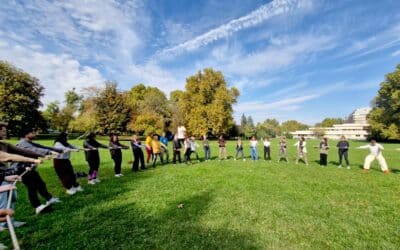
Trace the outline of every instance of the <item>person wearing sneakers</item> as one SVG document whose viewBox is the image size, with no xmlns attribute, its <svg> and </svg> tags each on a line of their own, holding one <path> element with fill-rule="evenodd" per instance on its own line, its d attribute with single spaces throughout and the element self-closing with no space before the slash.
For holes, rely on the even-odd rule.
<svg viewBox="0 0 400 250">
<path fill-rule="evenodd" d="M 255 136 L 252 136 L 251 140 L 250 141 L 250 146 L 251 158 L 253 161 L 258 160 L 258 149 L 257 151 L 258 142 Z"/>
<path fill-rule="evenodd" d="M 348 157 L 348 152 L 350 145 L 345 136 L 341 136 L 340 140 L 337 144 L 339 159 L 339 164 L 338 168 L 342 168 L 342 162 L 343 156 L 346 162 L 347 168 L 347 169 L 351 169 L 350 168 Z"/>
<path fill-rule="evenodd" d="M 244 156 L 243 148 L 243 144 L 241 138 L 238 138 L 236 146 L 236 151 L 234 160 L 237 160 L 239 156 L 240 155 L 244 162 L 246 160 Z"/>
<path fill-rule="evenodd" d="M 24 162 L 29 163 L 40 164 L 42 161 L 36 158 L 42 156 L 32 151 L 27 150 L 18 148 L 13 145 L 3 141 L 0 141 L 0 170 L 7 170 L 7 166 L 4 162 Z M 15 181 L 20 179 L 19 175 L 14 175 L 8 176 L 0 175 L 0 181 L 1 185 L 0 188 L 4 188 L 5 186 L 9 186 Z M 6 209 L 8 200 L 9 194 L 8 192 L 0 192 L 0 209 Z M 8 124 L 0 121 L 0 140 L 6 139 L 7 135 L 7 128 Z M 12 191 L 11 206 L 12 210 L 15 206 L 16 200 L 16 191 Z M 18 227 L 22 226 L 26 224 L 25 222 L 17 221 L 13 219 L 13 223 L 14 227 Z M 6 223 L 0 223 L 0 231 L 7 229 Z"/>
<path fill-rule="evenodd" d="M 119 141 L 118 135 L 114 134 L 111 134 L 110 137 L 109 145 L 111 157 L 113 159 L 114 163 L 114 167 L 115 177 L 119 177 L 123 176 L 121 172 L 122 157 L 122 153 L 121 149 L 129 149 L 129 147 L 121 144 Z"/>
<path fill-rule="evenodd" d="M 267 160 L 271 160 L 270 149 L 271 141 L 270 143 L 270 138 L 268 137 L 266 137 L 263 142 L 264 146 L 264 158 L 265 162 Z"/>
<path fill-rule="evenodd" d="M 52 196 L 47 189 L 46 184 L 35 169 L 30 170 L 22 177 L 22 181 L 28 190 L 28 194 L 30 202 L 37 215 L 43 211 L 46 211 L 51 204 L 61 202 L 59 198 Z M 31 128 L 28 128 L 23 131 L 21 139 L 16 146 L 20 148 L 29 150 L 34 152 L 38 154 L 42 157 L 53 155 L 58 157 L 58 154 L 63 152 L 62 150 L 49 147 L 38 144 L 33 142 L 37 134 L 35 130 Z M 46 199 L 46 203 L 41 205 L 38 195 L 39 194 Z M 27 167 L 31 167 L 30 163 L 27 166 L 26 163 L 17 163 L 19 164 L 23 164 Z"/>
<path fill-rule="evenodd" d="M 304 137 L 303 136 L 293 145 L 297 147 L 297 152 L 296 163 L 297 165 L 300 159 L 301 158 L 302 158 L 305 164 L 308 165 L 307 154 L 306 142 Z"/>
<path fill-rule="evenodd" d="M 281 137 L 279 144 L 279 158 L 278 162 L 279 162 L 283 159 L 285 159 L 287 163 L 288 161 L 289 163 L 287 149 L 286 137 Z"/>
<path fill-rule="evenodd" d="M 62 150 L 64 152 L 53 158 L 53 163 L 56 173 L 61 181 L 62 184 L 66 190 L 66 194 L 73 195 L 78 191 L 83 191 L 83 190 L 77 181 L 70 159 L 70 152 L 78 152 L 80 149 L 68 143 L 68 134 L 65 132 L 61 132 L 55 140 L 54 144 L 54 148 Z"/>
<path fill-rule="evenodd" d="M 177 135 L 174 135 L 173 144 L 173 164 L 177 164 L 176 163 L 177 158 L 180 164 L 181 162 L 181 155 L 182 145 Z"/>
<path fill-rule="evenodd" d="M 371 163 L 376 159 L 378 161 L 382 171 L 385 173 L 389 173 L 389 171 L 385 158 L 383 157 L 382 150 L 383 152 L 384 148 L 382 145 L 377 143 L 375 139 L 372 139 L 368 145 L 358 147 L 358 149 L 364 149 L 368 148 L 370 150 L 370 154 L 366 156 L 363 167 L 365 172 L 367 172 L 370 168 Z"/>
<path fill-rule="evenodd" d="M 89 167 L 88 180 L 88 184 L 93 185 L 99 182 L 101 181 L 97 178 L 98 176 L 98 172 L 100 164 L 100 158 L 98 149 L 101 148 L 108 148 L 107 146 L 100 143 L 96 140 L 96 134 L 92 132 L 90 132 L 87 136 L 85 141 L 84 142 L 83 146 L 85 150 L 85 158 L 88 163 Z"/>
</svg>

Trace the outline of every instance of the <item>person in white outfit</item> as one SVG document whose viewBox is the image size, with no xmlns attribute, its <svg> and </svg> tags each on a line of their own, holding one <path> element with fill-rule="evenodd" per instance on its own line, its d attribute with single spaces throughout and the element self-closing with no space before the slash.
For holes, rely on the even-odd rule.
<svg viewBox="0 0 400 250">
<path fill-rule="evenodd" d="M 376 159 L 377 159 L 380 165 L 381 169 L 384 173 L 389 173 L 389 171 L 385 158 L 383 157 L 382 150 L 384 150 L 384 147 L 380 144 L 377 143 L 376 140 L 372 139 L 370 143 L 370 144 L 363 146 L 358 147 L 358 149 L 364 149 L 368 148 L 370 150 L 370 154 L 366 156 L 364 163 L 364 171 L 368 171 L 370 168 L 371 163 Z"/>
<path fill-rule="evenodd" d="M 302 137 L 293 145 L 297 147 L 297 151 L 296 164 L 298 164 L 300 158 L 302 158 L 305 164 L 308 165 L 307 154 L 306 142 L 304 137 Z"/>
</svg>

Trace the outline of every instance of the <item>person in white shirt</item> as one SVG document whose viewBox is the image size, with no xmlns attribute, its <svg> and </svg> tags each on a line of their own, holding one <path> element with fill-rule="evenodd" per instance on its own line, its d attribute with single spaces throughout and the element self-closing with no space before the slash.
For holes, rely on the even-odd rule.
<svg viewBox="0 0 400 250">
<path fill-rule="evenodd" d="M 380 144 L 377 143 L 376 140 L 372 139 L 370 143 L 370 144 L 363 146 L 358 147 L 358 149 L 364 149 L 368 148 L 370 150 L 370 154 L 366 156 L 363 167 L 365 172 L 367 172 L 370 168 L 371 163 L 376 159 L 377 159 L 380 165 L 381 169 L 384 173 L 389 173 L 389 171 L 385 158 L 383 157 L 382 150 L 384 150 L 384 147 Z"/>
<path fill-rule="evenodd" d="M 253 160 L 258 160 L 258 154 L 257 150 L 258 142 L 254 135 L 250 141 L 251 158 Z"/>
<path fill-rule="evenodd" d="M 271 143 L 269 137 L 266 137 L 264 140 L 263 145 L 264 143 L 264 160 L 271 160 L 270 151 L 270 147 Z"/>
<path fill-rule="evenodd" d="M 179 125 L 177 129 L 178 141 L 179 139 L 180 143 L 183 143 L 186 137 L 186 129 L 183 125 Z"/>
<path fill-rule="evenodd" d="M 300 137 L 299 141 L 298 141 L 293 145 L 297 147 L 297 152 L 296 163 L 297 165 L 299 161 L 301 157 L 307 166 L 308 165 L 307 154 L 306 142 L 304 137 Z"/>
</svg>

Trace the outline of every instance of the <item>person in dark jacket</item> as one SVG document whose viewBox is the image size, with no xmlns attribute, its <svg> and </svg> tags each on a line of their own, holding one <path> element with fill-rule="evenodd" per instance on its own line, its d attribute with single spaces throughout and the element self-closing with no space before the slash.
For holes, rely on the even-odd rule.
<svg viewBox="0 0 400 250">
<path fill-rule="evenodd" d="M 119 177 L 123 176 L 121 173 L 122 156 L 122 152 L 121 149 L 129 149 L 129 147 L 121 144 L 119 141 L 118 135 L 114 134 L 111 134 L 110 137 L 109 145 L 111 156 L 114 162 L 114 165 L 115 177 Z"/>
<path fill-rule="evenodd" d="M 60 202 L 59 198 L 53 197 L 48 191 L 45 183 L 37 171 L 34 169 L 29 171 L 22 177 L 22 181 L 26 186 L 28 190 L 28 194 L 31 204 L 35 209 L 36 214 L 40 213 L 52 204 Z M 52 155 L 57 156 L 64 151 L 51 147 L 49 147 L 32 142 L 36 137 L 36 132 L 33 128 L 28 128 L 23 131 L 21 139 L 16 146 L 20 148 L 26 149 L 34 152 L 40 157 L 44 157 Z M 46 204 L 41 205 L 40 201 L 38 197 L 38 193 L 46 199 Z M 26 163 L 17 163 L 22 164 L 27 167 L 31 166 L 30 164 L 26 165 Z"/>
<path fill-rule="evenodd" d="M 98 148 L 108 148 L 107 146 L 100 143 L 96 140 L 96 134 L 92 132 L 90 132 L 87 136 L 85 141 L 84 142 L 83 146 L 85 150 L 85 158 L 88 163 L 89 167 L 88 180 L 88 184 L 89 184 L 93 185 L 101 181 L 97 178 L 98 177 L 98 173 L 100 162 L 100 158 L 98 150 Z"/>
<path fill-rule="evenodd" d="M 181 162 L 181 153 L 182 145 L 179 138 L 178 139 L 178 135 L 176 135 L 174 136 L 173 145 L 173 164 L 176 164 L 177 157 L 180 164 Z"/>
<path fill-rule="evenodd" d="M 348 157 L 348 151 L 350 146 L 349 143 L 345 137 L 346 136 L 341 136 L 341 138 L 337 145 L 339 157 L 339 164 L 338 168 L 342 168 L 342 160 L 344 156 L 345 162 L 346 160 L 347 169 L 351 169 L 350 168 Z"/>
<path fill-rule="evenodd" d="M 137 135 L 132 135 L 131 141 L 131 145 L 134 156 L 134 161 L 132 167 L 132 171 L 136 172 L 139 171 L 139 162 L 142 170 L 146 169 L 144 159 L 144 154 L 142 150 L 142 145 L 140 141 L 137 137 Z"/>
</svg>

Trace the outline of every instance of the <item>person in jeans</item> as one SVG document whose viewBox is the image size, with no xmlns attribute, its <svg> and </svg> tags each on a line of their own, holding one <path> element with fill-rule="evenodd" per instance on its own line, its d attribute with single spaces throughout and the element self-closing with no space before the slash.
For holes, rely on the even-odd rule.
<svg viewBox="0 0 400 250">
<path fill-rule="evenodd" d="M 302 158 L 305 164 L 308 165 L 307 154 L 306 142 L 304 137 L 303 136 L 293 145 L 297 147 L 297 151 L 296 164 L 298 164 L 299 160 Z"/>
<path fill-rule="evenodd" d="M 177 157 L 180 164 L 181 162 L 181 153 L 182 145 L 177 135 L 174 136 L 173 145 L 173 164 L 176 164 Z"/>
<path fill-rule="evenodd" d="M 339 164 L 338 168 L 342 168 L 342 160 L 344 156 L 345 162 L 346 160 L 347 169 L 350 169 L 350 166 L 348 158 L 348 152 L 350 145 L 348 141 L 345 137 L 346 136 L 341 136 L 341 138 L 339 142 L 337 144 L 339 159 Z"/>
<path fill-rule="evenodd" d="M 257 150 L 258 142 L 255 136 L 252 136 L 251 140 L 250 141 L 250 148 L 251 158 L 253 161 L 258 160 L 258 152 Z"/>
<path fill-rule="evenodd" d="M 122 157 L 122 153 L 121 149 L 129 149 L 129 147 L 121 144 L 119 141 L 118 135 L 116 134 L 111 134 L 110 136 L 109 147 L 112 160 L 113 158 L 114 163 L 114 167 L 115 177 L 120 177 L 124 175 L 121 172 Z"/>
<path fill-rule="evenodd" d="M 144 159 L 144 154 L 141 147 L 142 147 L 142 145 L 140 141 L 137 137 L 137 135 L 132 135 L 131 140 L 131 145 L 134 156 L 134 159 L 132 167 L 132 171 L 136 172 L 139 171 L 139 162 L 141 166 L 142 171 L 143 170 L 146 169 Z"/>
<path fill-rule="evenodd" d="M 56 137 L 54 145 L 54 148 L 64 151 L 53 159 L 53 163 L 56 173 L 60 179 L 63 185 L 66 190 L 66 194 L 73 195 L 78 191 L 83 191 L 83 190 L 77 181 L 70 159 L 70 152 L 78 152 L 80 149 L 68 143 L 68 137 L 67 133 L 63 132 Z"/>
<path fill-rule="evenodd" d="M 244 162 L 246 160 L 244 156 L 243 148 L 243 144 L 241 138 L 238 138 L 236 145 L 236 151 L 234 160 L 237 160 L 239 156 L 240 155 Z"/>
<path fill-rule="evenodd" d="M 270 146 L 271 144 L 269 136 L 268 138 L 267 136 L 264 140 L 263 145 L 264 143 L 264 160 L 271 160 L 270 151 Z"/>
<path fill-rule="evenodd" d="M 209 140 L 207 139 L 207 135 L 205 135 L 207 134 L 203 135 L 203 139 L 202 141 L 205 157 L 204 156 L 205 161 L 209 161 L 211 156 L 210 146 L 209 144 Z"/>
<path fill-rule="evenodd" d="M 370 151 L 370 154 L 366 156 L 363 167 L 365 172 L 368 172 L 371 164 L 375 159 L 378 160 L 380 166 L 382 171 L 386 174 L 388 175 L 389 171 L 385 158 L 383 157 L 382 150 L 383 152 L 384 148 L 382 145 L 377 143 L 375 139 L 372 139 L 368 145 L 358 147 L 358 149 L 367 149 L 367 147 Z"/>
<path fill-rule="evenodd" d="M 222 159 L 226 160 L 227 158 L 226 146 L 226 142 L 223 135 L 221 134 L 219 137 L 218 141 L 219 149 L 219 160 L 223 160 Z"/>
</svg>

